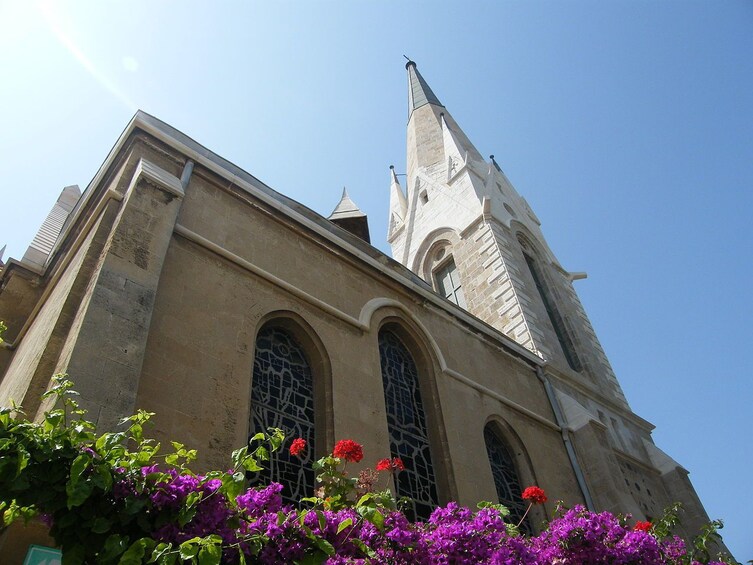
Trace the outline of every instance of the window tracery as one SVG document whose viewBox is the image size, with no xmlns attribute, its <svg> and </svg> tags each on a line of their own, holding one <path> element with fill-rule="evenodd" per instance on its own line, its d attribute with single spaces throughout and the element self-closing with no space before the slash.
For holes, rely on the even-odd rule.
<svg viewBox="0 0 753 565">
<path fill-rule="evenodd" d="M 485 443 L 499 502 L 510 510 L 509 521 L 514 524 L 518 524 L 524 515 L 528 505 L 521 497 L 522 489 L 515 465 L 509 450 L 496 430 L 491 422 L 484 427 L 484 437 Z M 534 533 L 527 518 L 520 526 L 521 531 L 530 534 Z"/>
<path fill-rule="evenodd" d="M 260 482 L 276 481 L 285 485 L 282 494 L 285 502 L 298 502 L 300 498 L 313 495 L 314 477 L 312 466 L 314 455 L 314 391 L 312 371 L 303 349 L 290 333 L 282 329 L 266 326 L 259 332 L 256 342 L 251 398 L 251 434 L 273 427 L 284 429 L 289 438 L 304 438 L 308 447 L 302 456 L 294 457 L 285 448 L 273 453 L 270 461 L 261 463 L 266 468 L 253 477 Z"/>
<path fill-rule="evenodd" d="M 417 365 L 407 348 L 396 334 L 388 330 L 382 330 L 379 335 L 379 348 L 390 442 L 391 456 L 401 458 L 405 465 L 405 470 L 396 474 L 395 481 L 397 495 L 412 498 L 412 503 L 405 513 L 410 519 L 426 519 L 438 503 L 437 489 L 431 454 L 426 416 L 422 403 Z"/>
</svg>

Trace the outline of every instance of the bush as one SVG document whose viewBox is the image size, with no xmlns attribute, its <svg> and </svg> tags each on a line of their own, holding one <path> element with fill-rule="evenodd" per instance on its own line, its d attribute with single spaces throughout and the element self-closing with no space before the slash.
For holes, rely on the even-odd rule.
<svg viewBox="0 0 753 565">
<path fill-rule="evenodd" d="M 197 453 L 174 441 L 169 452 L 163 454 L 159 443 L 144 437 L 142 430 L 153 414 L 142 411 L 122 421 L 125 430 L 98 435 L 74 399 L 76 394 L 65 375 L 57 375 L 45 397 L 53 397 L 57 402 L 40 423 L 29 422 L 17 405 L 0 411 L 0 508 L 6 526 L 15 520 L 39 515 L 50 525 L 50 534 L 63 550 L 65 565 L 85 563 L 122 564 L 193 562 L 198 564 L 253 563 L 518 564 L 669 564 L 712 563 L 708 547 L 722 523 L 713 521 L 688 552 L 682 540 L 669 534 L 676 521 L 677 506 L 655 524 L 643 522 L 631 526 L 627 518 L 591 512 L 580 506 L 560 510 L 539 536 L 522 536 L 515 525 L 506 521 L 510 513 L 500 505 L 482 502 L 475 511 L 452 502 L 435 510 L 427 522 L 410 522 L 389 489 L 379 490 L 380 473 L 400 473 L 404 463 L 398 459 L 384 459 L 355 478 L 346 476 L 347 463 L 361 461 L 363 448 L 352 440 L 340 440 L 331 454 L 314 464 L 319 486 L 312 497 L 303 499 L 297 508 L 282 503 L 280 483 L 247 489 L 246 474 L 259 471 L 274 451 L 284 448 L 284 432 L 274 429 L 252 436 L 249 445 L 233 453 L 231 469 L 196 475 L 187 468 Z M 523 494 L 533 505 L 547 500 L 543 490 L 531 486 Z M 291 455 L 304 454 L 307 445 L 300 437 L 289 445 Z"/>
</svg>

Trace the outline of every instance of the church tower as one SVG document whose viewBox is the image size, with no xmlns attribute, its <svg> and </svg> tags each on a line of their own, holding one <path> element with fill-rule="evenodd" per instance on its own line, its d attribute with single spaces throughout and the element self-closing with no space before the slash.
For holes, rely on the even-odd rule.
<svg viewBox="0 0 753 565">
<path fill-rule="evenodd" d="M 406 196 L 392 168 L 388 238 L 394 258 L 421 276 L 448 299 L 570 375 L 595 383 L 603 393 L 626 405 L 622 391 L 573 287 L 573 281 L 586 276 L 582 273 L 572 273 L 563 268 L 547 244 L 538 219 L 524 198 L 519 195 L 492 156 L 485 160 L 422 77 L 413 61 L 406 64 L 408 74 L 409 114 L 407 130 L 407 155 Z"/>
<path fill-rule="evenodd" d="M 550 395 L 568 449 L 572 449 L 574 465 L 588 506 L 650 518 L 660 515 L 663 507 L 674 501 L 683 502 L 690 532 L 708 519 L 687 476 L 688 472 L 656 446 L 651 437 L 652 425 L 632 412 L 572 284 L 587 275 L 564 269 L 546 242 L 539 220 L 527 202 L 512 185 L 492 155 L 485 160 L 418 71 L 414 61 L 406 64 L 408 79 L 407 169 L 404 189 L 392 167 L 388 237 L 394 258 L 426 280 L 435 291 L 543 359 L 545 363 L 538 375 Z"/>
</svg>

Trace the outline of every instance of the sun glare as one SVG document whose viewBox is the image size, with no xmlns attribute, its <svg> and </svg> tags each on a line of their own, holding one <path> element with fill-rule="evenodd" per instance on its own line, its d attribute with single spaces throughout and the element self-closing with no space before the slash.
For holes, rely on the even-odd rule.
<svg viewBox="0 0 753 565">
<path fill-rule="evenodd" d="M 39 3 L 29 0 L 0 0 L 0 46 L 4 51 L 12 48 L 28 36 L 34 28 L 39 26 L 41 22 Z"/>
<path fill-rule="evenodd" d="M 54 36 L 87 72 L 99 83 L 101 87 L 108 91 L 133 112 L 138 108 L 123 91 L 106 76 L 100 71 L 94 63 L 78 46 L 71 35 L 64 29 L 60 22 L 60 18 L 56 12 L 53 3 L 48 0 L 39 4 L 39 12 L 47 26 Z"/>
</svg>

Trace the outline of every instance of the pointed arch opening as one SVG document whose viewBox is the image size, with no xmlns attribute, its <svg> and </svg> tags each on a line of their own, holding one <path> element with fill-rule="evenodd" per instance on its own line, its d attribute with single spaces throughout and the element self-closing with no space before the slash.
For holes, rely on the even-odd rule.
<svg viewBox="0 0 753 565">
<path fill-rule="evenodd" d="M 379 350 L 391 454 L 402 459 L 406 469 L 395 476 L 395 486 L 398 496 L 411 498 L 411 502 L 405 514 L 411 519 L 426 519 L 439 502 L 437 479 L 435 468 L 436 457 L 431 448 L 431 432 L 424 402 L 428 396 L 422 385 L 417 362 L 398 325 L 382 326 L 378 335 Z"/>
<path fill-rule="evenodd" d="M 522 520 L 528 505 L 521 497 L 524 486 L 521 481 L 519 470 L 513 455 L 514 451 L 506 440 L 497 422 L 488 422 L 484 428 L 483 434 L 490 466 L 499 503 L 508 508 L 510 512 L 509 522 L 516 524 Z M 534 534 L 529 515 L 520 525 L 520 530 L 528 534 Z"/>
<path fill-rule="evenodd" d="M 266 468 L 250 477 L 250 481 L 266 484 L 272 481 L 282 483 L 284 487 L 282 494 L 284 502 L 297 503 L 303 497 L 313 495 L 315 484 L 312 464 L 327 443 L 328 415 L 326 408 L 326 389 L 327 367 L 326 356 L 310 331 L 291 317 L 279 317 L 264 323 L 260 328 L 256 337 L 250 401 L 249 436 L 272 427 L 284 429 L 288 439 L 303 438 L 307 443 L 307 448 L 301 457 L 291 456 L 288 450 L 283 448 L 272 454 L 270 461 L 261 464 Z"/>
<path fill-rule="evenodd" d="M 557 306 L 556 300 L 543 272 L 535 248 L 531 243 L 522 233 L 518 233 L 517 237 L 526 263 L 537 290 L 540 296 L 568 366 L 576 372 L 582 371 L 583 367 L 572 337 L 565 320 Z"/>
</svg>

